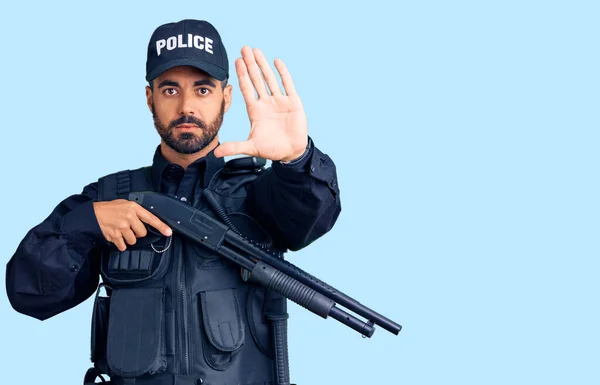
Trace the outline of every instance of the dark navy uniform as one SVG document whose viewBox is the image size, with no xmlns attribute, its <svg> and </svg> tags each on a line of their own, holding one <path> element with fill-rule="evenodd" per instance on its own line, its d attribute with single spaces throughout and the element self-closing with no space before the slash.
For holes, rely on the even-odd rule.
<svg viewBox="0 0 600 385">
<path fill-rule="evenodd" d="M 73 195 L 62 201 L 46 219 L 27 233 L 7 265 L 6 284 L 9 300 L 15 311 L 43 320 L 76 306 L 97 292 L 100 276 L 110 295 L 103 304 L 96 298 L 92 331 L 92 359 L 99 371 L 110 372 L 113 384 L 273 384 L 273 359 L 265 315 L 281 298 L 244 280 L 238 269 L 175 234 L 169 240 L 150 233 L 122 253 L 104 239 L 94 214 L 93 201 L 116 199 L 119 188 L 117 174 L 86 186 L 81 194 Z M 173 196 L 218 218 L 202 194 L 209 187 L 237 227 L 249 237 L 260 241 L 269 240 L 271 249 L 282 252 L 301 249 L 328 232 L 341 212 L 340 197 L 334 162 L 309 141 L 309 147 L 300 161 L 285 165 L 275 161 L 270 168 L 226 172 L 225 162 L 211 153 L 193 163 L 186 169 L 168 162 L 157 147 L 152 166 L 144 169 L 147 174 L 147 188 Z M 115 184 L 113 196 L 101 190 L 111 191 L 109 183 Z"/>
</svg>

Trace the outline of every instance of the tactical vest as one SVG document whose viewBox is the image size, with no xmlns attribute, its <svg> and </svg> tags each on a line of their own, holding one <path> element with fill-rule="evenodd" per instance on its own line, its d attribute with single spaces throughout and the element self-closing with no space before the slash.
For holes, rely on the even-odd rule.
<svg viewBox="0 0 600 385">
<path fill-rule="evenodd" d="M 168 238 L 149 228 L 148 234 L 122 252 L 115 248 L 103 252 L 101 259 L 101 282 L 96 293 L 92 316 L 91 359 L 94 365 L 86 374 L 83 384 L 92 384 L 101 372 L 110 376 L 110 384 L 139 385 L 260 385 L 289 384 L 287 369 L 286 298 L 245 280 L 244 271 L 176 233 Z M 211 180 L 206 192 L 199 189 L 185 201 L 213 217 L 230 221 L 241 233 L 259 243 L 269 243 L 269 237 L 248 214 L 247 190 L 250 182 L 265 170 L 261 167 L 234 167 L 229 161 Z M 129 193 L 135 191 L 153 191 L 150 167 L 107 175 L 99 180 L 99 200 L 127 199 Z M 285 357 L 274 357 L 274 343 L 285 348 Z M 271 248 L 282 256 L 284 251 Z"/>
</svg>

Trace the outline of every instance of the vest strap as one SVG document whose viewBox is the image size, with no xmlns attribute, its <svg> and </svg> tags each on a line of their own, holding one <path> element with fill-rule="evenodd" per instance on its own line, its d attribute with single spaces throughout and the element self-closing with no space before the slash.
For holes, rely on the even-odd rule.
<svg viewBox="0 0 600 385">
<path fill-rule="evenodd" d="M 91 367 L 93 368 L 88 369 L 84 377 L 84 385 L 91 385 L 96 384 L 95 380 L 100 377 L 102 385 L 103 384 L 110 384 L 110 382 L 106 381 L 102 375 L 101 371 L 95 367 Z"/>
<path fill-rule="evenodd" d="M 128 199 L 129 193 L 133 191 L 153 191 L 153 188 L 151 180 L 151 167 L 150 166 L 132 170 L 125 170 L 105 176 L 99 179 L 98 184 L 98 196 L 100 201 L 109 201 L 117 199 Z"/>
</svg>

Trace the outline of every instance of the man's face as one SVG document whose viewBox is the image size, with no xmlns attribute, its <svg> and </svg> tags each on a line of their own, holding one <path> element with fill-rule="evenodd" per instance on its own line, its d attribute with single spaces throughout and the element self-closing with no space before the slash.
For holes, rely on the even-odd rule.
<svg viewBox="0 0 600 385">
<path fill-rule="evenodd" d="M 152 112 L 156 129 L 164 142 L 175 151 L 182 154 L 191 154 L 200 151 L 214 140 L 217 135 L 223 120 L 223 116 L 230 106 L 231 98 L 231 84 L 223 89 L 221 82 L 201 71 L 192 67 L 175 67 L 165 72 L 153 80 L 153 89 L 147 87 L 146 92 L 148 105 Z"/>
</svg>

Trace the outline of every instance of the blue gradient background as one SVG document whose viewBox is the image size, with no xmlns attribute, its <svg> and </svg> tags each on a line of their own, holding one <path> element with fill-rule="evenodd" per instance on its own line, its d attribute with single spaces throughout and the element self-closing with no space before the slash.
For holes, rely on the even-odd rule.
<svg viewBox="0 0 600 385">
<path fill-rule="evenodd" d="M 374 0 L 366 2 L 308 2 L 255 1 L 247 3 L 194 1 L 134 2 L 4 2 L 0 7 L 1 56 L 2 190 L 1 272 L 27 230 L 44 219 L 58 202 L 104 174 L 149 164 L 158 139 L 144 100 L 146 40 L 158 24 L 184 18 L 205 18 L 220 30 L 233 63 L 243 45 L 258 46 L 271 61 L 280 56 L 288 66 L 306 109 L 311 137 L 338 164 L 343 210 L 335 229 L 305 250 L 288 255 L 291 261 L 405 327 L 398 337 L 380 329 L 368 340 L 332 319 L 324 320 L 291 303 L 290 350 L 292 381 L 304 384 L 597 384 L 600 339 L 598 307 L 599 207 L 598 203 L 599 85 L 599 3 L 591 1 L 437 1 L 397 2 Z M 6 384 L 80 384 L 89 364 L 89 335 L 92 300 L 43 322 L 13 312 L 0 285 L 0 372 Z M 234 73 L 234 101 L 222 128 L 221 140 L 244 140 L 250 127 Z"/>
</svg>

